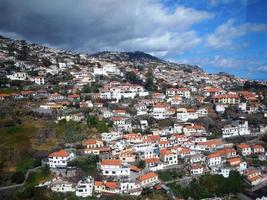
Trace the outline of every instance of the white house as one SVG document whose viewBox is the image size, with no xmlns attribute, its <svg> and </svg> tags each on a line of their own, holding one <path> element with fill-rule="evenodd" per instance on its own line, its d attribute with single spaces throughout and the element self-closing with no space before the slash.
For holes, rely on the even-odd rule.
<svg viewBox="0 0 267 200">
<path fill-rule="evenodd" d="M 104 159 L 106 160 L 102 160 L 100 164 L 100 168 L 101 170 L 103 175 L 108 176 L 129 176 L 130 174 L 130 165 L 127 164 L 122 162 L 121 160 L 113 159 Z"/>
<path fill-rule="evenodd" d="M 177 110 L 177 118 L 179 121 L 183 121 L 184 122 L 189 120 L 193 120 L 198 118 L 198 114 L 195 109 L 191 108 L 192 109 L 180 108 L 178 109 Z"/>
<path fill-rule="evenodd" d="M 7 75 L 7 79 L 8 78 L 11 80 L 27 80 L 28 78 L 28 74 L 24 72 L 18 72 L 16 73 L 15 73 L 11 75 Z"/>
<path fill-rule="evenodd" d="M 157 174 L 153 172 L 148 172 L 150 173 L 147 173 L 138 177 L 138 179 L 140 182 L 142 187 L 149 187 L 154 185 L 158 183 L 158 176 Z"/>
<path fill-rule="evenodd" d="M 151 158 L 144 159 L 145 164 L 146 168 L 152 171 L 156 171 L 161 170 L 164 168 L 164 164 L 163 163 L 159 158 L 155 157 Z"/>
<path fill-rule="evenodd" d="M 88 176 L 88 177 L 81 179 L 76 186 L 75 192 L 76 196 L 81 197 L 85 197 L 92 196 L 94 187 L 94 181 L 93 177 Z"/>
<path fill-rule="evenodd" d="M 75 155 L 64 150 L 60 150 L 55 152 L 54 152 L 48 155 L 48 164 L 50 168 L 66 168 L 68 163 L 69 162 L 75 159 Z"/>
<path fill-rule="evenodd" d="M 239 136 L 243 136 L 250 135 L 251 133 L 248 126 L 248 121 L 243 121 L 245 122 L 239 121 L 237 121 L 235 122 L 230 125 L 228 125 L 223 128 L 222 129 L 222 137 L 225 138 Z"/>
<path fill-rule="evenodd" d="M 169 107 L 168 105 L 160 103 L 157 104 L 153 106 L 153 110 L 152 114 L 155 119 L 164 119 L 169 117 L 168 109 Z"/>
<path fill-rule="evenodd" d="M 190 164 L 190 165 L 189 169 L 191 174 L 194 175 L 199 175 L 203 174 L 204 170 L 204 168 L 202 164 L 198 164 L 194 163 L 195 164 Z"/>
<path fill-rule="evenodd" d="M 57 192 L 64 192 L 62 193 L 70 192 L 74 192 L 75 190 L 74 184 L 67 181 L 59 180 L 55 180 L 57 181 L 52 182 L 51 186 L 51 190 Z"/>
<path fill-rule="evenodd" d="M 176 95 L 178 95 L 185 98 L 190 98 L 190 90 L 187 88 L 177 88 L 179 89 L 175 88 L 171 88 L 166 90 L 166 94 L 168 97 L 172 97 Z"/>
<path fill-rule="evenodd" d="M 166 165 L 177 165 L 178 163 L 178 157 L 176 153 L 174 153 L 167 149 L 164 149 L 160 150 L 160 160 Z"/>
<path fill-rule="evenodd" d="M 44 85 L 45 83 L 45 78 L 40 76 L 36 77 L 35 76 L 32 80 L 33 82 L 39 85 Z"/>
<path fill-rule="evenodd" d="M 108 132 L 106 133 L 102 133 L 101 136 L 103 141 L 109 142 L 121 139 L 122 137 L 122 133 L 118 132 Z"/>
<path fill-rule="evenodd" d="M 207 157 L 207 163 L 210 167 L 218 165 L 220 165 L 222 160 L 221 157 L 222 156 L 218 153 L 211 153 L 213 154 L 209 154 Z"/>
<path fill-rule="evenodd" d="M 148 127 L 148 121 L 146 120 L 140 120 L 140 127 L 142 131 L 146 130 Z"/>
<path fill-rule="evenodd" d="M 120 191 L 122 194 L 126 194 L 134 196 L 138 196 L 141 195 L 142 190 L 143 190 L 140 183 L 139 182 L 134 180 L 135 181 L 131 180 L 130 181 L 126 180 L 122 180 L 119 185 L 120 187 Z"/>
<path fill-rule="evenodd" d="M 239 153 L 243 156 L 247 156 L 252 154 L 252 150 L 250 146 L 248 144 L 242 143 L 238 145 L 237 144 L 237 149 Z"/>
</svg>

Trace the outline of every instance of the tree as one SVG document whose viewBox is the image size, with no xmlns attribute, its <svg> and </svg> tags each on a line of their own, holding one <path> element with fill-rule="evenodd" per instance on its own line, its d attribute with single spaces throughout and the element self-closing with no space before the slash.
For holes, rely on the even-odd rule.
<svg viewBox="0 0 267 200">
<path fill-rule="evenodd" d="M 91 128 L 95 127 L 95 126 L 97 123 L 97 118 L 96 117 L 92 115 L 88 115 L 87 120 L 87 124 L 89 128 Z"/>
<path fill-rule="evenodd" d="M 27 61 L 29 57 L 29 49 L 27 44 L 24 40 L 22 41 L 21 42 L 22 48 L 19 52 L 18 57 L 19 60 L 23 60 Z"/>
<path fill-rule="evenodd" d="M 52 63 L 48 58 L 44 57 L 43 59 L 42 57 L 42 62 L 45 67 L 50 67 L 48 66 L 52 65 Z"/>
<path fill-rule="evenodd" d="M 12 176 L 11 178 L 12 182 L 19 184 L 23 182 L 25 178 L 25 176 L 23 172 L 19 171 L 17 172 L 15 172 Z"/>
<path fill-rule="evenodd" d="M 136 74 L 132 71 L 128 72 L 126 72 L 125 75 L 126 80 L 127 80 L 131 83 L 136 84 L 140 84 L 142 82 Z"/>
<path fill-rule="evenodd" d="M 137 164 L 137 166 L 138 168 L 142 168 L 142 170 L 145 166 L 145 162 L 142 160 L 140 160 Z"/>
<path fill-rule="evenodd" d="M 148 69 L 147 75 L 146 73 L 146 77 L 145 88 L 149 91 L 153 91 L 155 88 L 153 80 L 154 80 L 153 73 L 153 71 L 151 67 Z"/>
<path fill-rule="evenodd" d="M 98 133 L 108 132 L 108 127 L 105 121 L 97 121 L 96 126 L 96 130 L 97 128 Z"/>
</svg>

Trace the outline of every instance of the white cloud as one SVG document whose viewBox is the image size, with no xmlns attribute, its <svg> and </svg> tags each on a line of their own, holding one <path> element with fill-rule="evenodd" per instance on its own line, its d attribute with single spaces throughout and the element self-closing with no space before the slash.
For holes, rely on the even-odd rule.
<svg viewBox="0 0 267 200">
<path fill-rule="evenodd" d="M 258 66 L 259 64 L 260 63 L 252 59 L 246 58 L 241 58 L 227 57 L 219 55 L 215 55 L 215 56 L 208 58 L 196 58 L 188 60 L 189 61 L 185 63 L 197 64 L 203 67 L 208 66 L 220 68 L 229 69 L 242 69 L 257 65 Z"/>
<path fill-rule="evenodd" d="M 55 46 L 77 50 L 91 52 L 114 49 L 127 51 L 130 50 L 136 50 L 150 52 L 160 55 L 166 55 L 172 52 L 182 52 L 190 49 L 199 44 L 201 40 L 195 32 L 190 30 L 193 25 L 212 18 L 213 14 L 206 11 L 202 11 L 182 6 L 176 6 L 174 10 L 167 9 L 160 1 L 144 0 L 103 0 L 99 1 L 93 0 L 82 0 L 78 1 L 74 0 L 56 1 L 30 0 L 19 1 L 15 2 L 7 0 L 0 0 L 0 31 L 15 33 L 21 37 L 34 42 L 50 44 L 51 46 Z"/>
<path fill-rule="evenodd" d="M 222 5 L 225 4 L 225 5 L 233 3 L 238 3 L 242 5 L 245 5 L 254 3 L 258 1 L 259 0 L 208 0 L 209 5 L 214 6 Z"/>
<path fill-rule="evenodd" d="M 215 32 L 207 36 L 206 42 L 206 46 L 209 47 L 217 49 L 224 48 L 233 48 L 233 40 L 237 38 L 245 35 L 252 32 L 260 32 L 267 31 L 267 24 L 253 23 L 245 23 L 238 26 L 235 26 L 235 20 L 233 19 L 229 19 L 229 20 L 222 24 L 216 28 Z"/>
<path fill-rule="evenodd" d="M 267 65 L 259 65 L 261 66 L 252 67 L 251 66 L 250 71 L 256 72 L 267 73 Z"/>
</svg>

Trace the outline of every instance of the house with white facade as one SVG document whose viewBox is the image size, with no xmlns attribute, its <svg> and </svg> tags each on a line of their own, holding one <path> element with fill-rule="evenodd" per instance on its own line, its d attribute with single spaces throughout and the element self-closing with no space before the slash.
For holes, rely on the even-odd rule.
<svg viewBox="0 0 267 200">
<path fill-rule="evenodd" d="M 181 108 L 177 109 L 177 119 L 180 121 L 186 122 L 185 121 L 197 119 L 199 117 L 198 114 L 195 109 L 191 108 L 192 109 Z"/>
<path fill-rule="evenodd" d="M 152 171 L 156 171 L 164 169 L 164 165 L 162 161 L 158 158 L 157 157 L 154 157 L 145 159 L 144 160 L 146 168 Z"/>
<path fill-rule="evenodd" d="M 179 97 L 190 98 L 190 90 L 187 88 L 169 88 L 171 89 L 167 89 L 166 92 L 166 96 L 171 97 L 175 96 L 176 95 L 181 96 Z"/>
<path fill-rule="evenodd" d="M 121 139 L 122 137 L 122 133 L 120 132 L 104 132 L 106 133 L 101 133 L 102 141 L 109 142 Z"/>
<path fill-rule="evenodd" d="M 88 176 L 88 177 L 81 179 L 77 184 L 75 190 L 75 195 L 78 197 L 86 197 L 91 196 L 93 195 L 94 187 L 94 181 L 93 177 Z"/>
<path fill-rule="evenodd" d="M 159 182 L 158 177 L 158 175 L 157 174 L 153 172 L 148 172 L 150 173 L 147 173 L 138 177 L 138 181 L 139 180 L 142 187 L 150 187 L 158 183 Z"/>
<path fill-rule="evenodd" d="M 197 163 L 193 163 L 189 165 L 189 170 L 192 175 L 200 175 L 204 173 L 204 168 L 202 164 Z"/>
<path fill-rule="evenodd" d="M 61 150 L 54 152 L 48 155 L 48 164 L 50 168 L 66 168 L 68 163 L 69 162 L 75 159 L 75 155 L 72 153 L 67 152 L 69 151 L 64 150 Z"/>
<path fill-rule="evenodd" d="M 243 156 L 247 156 L 252 154 L 252 150 L 250 146 L 248 144 L 242 143 L 238 145 L 237 146 L 237 151 Z"/>
<path fill-rule="evenodd" d="M 130 174 L 130 165 L 121 161 L 122 160 L 116 159 L 105 159 L 100 162 L 100 168 L 102 172 L 103 175 L 108 176 L 129 176 Z"/>
<path fill-rule="evenodd" d="M 63 180 L 59 179 L 57 180 L 52 182 L 50 187 L 52 191 L 57 192 L 67 193 L 68 192 L 74 192 L 75 190 L 75 185 L 73 183 Z"/>
<path fill-rule="evenodd" d="M 45 83 L 45 78 L 41 76 L 38 76 L 31 79 L 34 83 L 35 83 L 39 85 L 44 85 Z"/>
<path fill-rule="evenodd" d="M 207 164 L 211 167 L 218 165 L 220 165 L 222 161 L 221 155 L 218 153 L 211 153 L 213 154 L 209 154 L 207 157 Z"/>
<path fill-rule="evenodd" d="M 16 73 L 9 75 L 5 76 L 9 79 L 12 80 L 21 80 L 21 81 L 29 79 L 28 78 L 28 74 L 25 72 L 16 72 Z"/>
<path fill-rule="evenodd" d="M 251 133 L 248 126 L 248 121 L 236 121 L 231 124 L 232 125 L 227 125 L 222 128 L 222 137 L 225 138 L 233 137 L 238 136 L 243 136 L 250 135 Z"/>
</svg>

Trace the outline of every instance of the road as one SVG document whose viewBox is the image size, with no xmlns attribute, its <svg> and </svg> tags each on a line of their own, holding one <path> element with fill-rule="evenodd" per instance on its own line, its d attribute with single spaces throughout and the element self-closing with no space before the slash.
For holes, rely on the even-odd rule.
<svg viewBox="0 0 267 200">
<path fill-rule="evenodd" d="M 9 186 L 0 187 L 0 191 L 12 189 L 24 186 L 24 184 L 25 184 L 28 177 L 31 172 L 34 172 L 43 167 L 44 166 L 39 166 L 28 170 L 25 175 L 25 179 L 24 179 L 23 183 L 11 185 Z"/>
<path fill-rule="evenodd" d="M 174 179 L 176 180 L 165 181 L 161 183 L 168 184 L 176 182 L 183 185 L 186 184 L 186 185 L 191 182 L 192 178 L 193 177 L 182 177 L 184 178 Z"/>
</svg>

